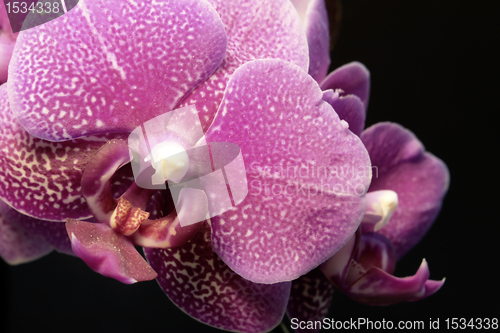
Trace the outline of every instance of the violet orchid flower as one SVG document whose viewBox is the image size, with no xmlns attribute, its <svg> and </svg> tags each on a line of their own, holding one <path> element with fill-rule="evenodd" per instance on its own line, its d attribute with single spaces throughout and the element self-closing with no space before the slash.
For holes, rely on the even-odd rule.
<svg viewBox="0 0 500 333">
<path fill-rule="evenodd" d="M 343 66 L 331 73 L 320 85 L 324 90 L 324 99 L 332 105 L 341 118 L 348 122 L 353 132 L 360 136 L 369 153 L 374 173 L 367 195 L 367 204 L 365 214 L 357 232 L 345 246 L 319 267 L 294 282 L 287 312 L 290 317 L 309 322 L 321 320 L 326 317 L 333 293 L 333 286 L 357 302 L 370 305 L 386 305 L 407 301 L 415 301 L 432 295 L 443 285 L 444 281 L 429 280 L 429 271 L 425 259 L 414 276 L 402 278 L 392 276 L 397 261 L 422 239 L 437 217 L 449 184 L 449 173 L 445 163 L 425 150 L 421 142 L 408 130 L 395 123 L 378 123 L 363 131 L 369 94 L 369 73 L 363 65 L 355 62 Z M 298 329 L 297 332 L 315 332 L 315 329 Z"/>
<path fill-rule="evenodd" d="M 0 87 L 2 135 L 0 198 L 8 205 L 24 215 L 53 223 L 65 222 L 73 252 L 99 273 L 129 283 L 156 278 L 168 297 L 184 311 L 204 323 L 230 331 L 261 332 L 270 330 L 280 322 L 287 304 L 292 281 L 317 267 L 344 246 L 356 231 L 365 211 L 365 194 L 371 179 L 369 156 L 363 144 L 325 99 L 322 89 L 307 70 L 319 80 L 324 75 L 329 61 L 325 51 L 327 34 L 323 33 L 316 60 L 314 34 L 305 31 L 325 31 L 326 17 L 322 1 L 310 1 L 303 23 L 289 0 L 249 2 L 241 0 L 165 0 L 152 3 L 96 0 L 83 0 L 64 16 L 20 33 L 13 55 L 7 84 Z M 166 112 L 188 106 L 197 110 L 206 143 L 233 142 L 241 148 L 247 174 L 260 193 L 250 193 L 240 204 L 208 221 L 185 227 L 180 226 L 178 215 L 193 212 L 197 198 L 189 196 L 174 211 L 168 193 L 140 188 L 131 176 L 129 150 L 125 140 L 135 128 Z M 166 145 L 175 144 L 183 151 L 199 147 L 200 138 L 191 133 L 173 131 L 152 139 Z M 299 170 L 320 170 L 353 165 L 365 172 L 340 178 L 304 176 Z M 134 250 L 134 245 L 143 245 L 147 262 Z M 307 20 L 308 15 L 317 15 L 320 20 Z M 169 155 L 161 162 L 170 163 Z"/>
</svg>

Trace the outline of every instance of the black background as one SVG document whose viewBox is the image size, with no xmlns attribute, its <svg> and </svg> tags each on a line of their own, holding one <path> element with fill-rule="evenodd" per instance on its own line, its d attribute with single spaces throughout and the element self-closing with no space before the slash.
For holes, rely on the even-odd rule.
<svg viewBox="0 0 500 333">
<path fill-rule="evenodd" d="M 368 111 L 367 126 L 383 120 L 397 122 L 413 131 L 430 152 L 441 158 L 449 167 L 451 178 L 450 188 L 439 217 L 425 238 L 398 263 L 395 276 L 413 275 L 424 257 L 428 261 L 432 279 L 448 278 L 443 288 L 436 294 L 422 301 L 383 307 L 362 306 L 336 292 L 329 315 L 336 320 L 364 318 L 372 320 L 424 320 L 427 328 L 429 319 L 440 319 L 440 327 L 445 328 L 445 318 L 485 318 L 500 317 L 499 277 L 497 272 L 499 248 L 498 196 L 496 190 L 499 184 L 497 127 L 499 108 L 498 63 L 499 28 L 498 9 L 486 3 L 443 0 L 414 2 L 395 0 L 388 1 L 359 0 L 344 1 L 340 32 L 332 54 L 331 70 L 343 64 L 356 60 L 365 64 L 371 72 L 372 86 Z M 2 262 L 1 301 L 8 306 L 4 313 L 9 332 L 22 332 L 47 329 L 51 332 L 219 332 L 192 319 L 176 308 L 161 291 L 154 281 L 129 286 L 93 273 L 81 260 L 55 253 L 32 263 L 11 267 Z"/>
</svg>

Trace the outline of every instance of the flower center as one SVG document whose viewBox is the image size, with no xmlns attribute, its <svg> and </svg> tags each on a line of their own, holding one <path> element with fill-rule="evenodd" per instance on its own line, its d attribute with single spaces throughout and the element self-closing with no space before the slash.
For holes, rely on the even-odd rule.
<svg viewBox="0 0 500 333">
<path fill-rule="evenodd" d="M 163 142 L 154 146 L 151 152 L 151 165 L 156 171 L 152 178 L 152 185 L 159 185 L 165 183 L 165 181 L 169 180 L 177 183 L 180 182 L 187 172 L 189 168 L 189 156 L 183 147 L 178 144 L 170 142 Z"/>
<path fill-rule="evenodd" d="M 117 206 L 113 212 L 110 219 L 110 227 L 116 231 L 126 236 L 132 235 L 141 226 L 142 222 L 148 218 L 150 214 L 137 207 L 133 207 L 133 205 L 127 200 L 122 197 L 117 201 Z"/>
</svg>

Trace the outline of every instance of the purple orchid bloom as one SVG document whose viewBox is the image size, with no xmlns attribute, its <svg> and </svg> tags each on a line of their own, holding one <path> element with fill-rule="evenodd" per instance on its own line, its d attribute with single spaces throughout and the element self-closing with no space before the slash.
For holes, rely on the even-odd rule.
<svg viewBox="0 0 500 333">
<path fill-rule="evenodd" d="M 445 164 L 433 155 L 425 151 L 419 140 L 408 130 L 394 123 L 378 123 L 362 132 L 361 137 L 370 154 L 372 163 L 378 166 L 378 177 L 373 178 L 367 197 L 367 206 L 364 218 L 356 235 L 348 244 L 322 265 L 323 272 L 340 290 L 358 302 L 371 305 L 387 305 L 405 301 L 415 301 L 432 295 L 443 285 L 444 279 L 440 281 L 429 280 L 429 271 L 425 258 L 415 275 L 411 277 L 397 278 L 391 275 L 394 271 L 396 261 L 421 240 L 432 224 L 440 210 L 442 201 L 447 191 L 449 182 L 449 174 Z"/>
<path fill-rule="evenodd" d="M 365 207 L 365 193 L 371 178 L 369 156 L 361 141 L 323 98 L 324 92 L 307 70 L 318 79 L 325 75 L 329 60 L 326 55 L 328 34 L 324 3 L 313 0 L 308 8 L 303 25 L 293 5 L 287 0 L 278 0 L 249 3 L 245 1 L 165 0 L 152 4 L 115 1 L 83 0 L 64 16 L 20 34 L 9 69 L 9 81 L 0 89 L 2 120 L 6 125 L 2 135 L 4 173 L 0 189 L 1 198 L 20 213 L 52 223 L 65 222 L 73 252 L 99 273 L 129 283 L 157 278 L 162 289 L 181 309 L 200 321 L 227 330 L 247 332 L 263 332 L 273 328 L 281 321 L 290 293 L 291 281 L 305 274 L 335 254 L 353 235 L 362 219 Z M 139 188 L 126 167 L 131 157 L 125 139 L 133 129 L 166 112 L 186 106 L 195 106 L 207 143 L 232 142 L 240 146 L 247 173 L 257 186 L 263 186 L 263 193 L 250 193 L 240 204 L 208 221 L 185 227 L 180 226 L 178 216 L 192 211 L 195 198 L 189 195 L 175 211 L 167 193 Z M 176 144 L 182 152 L 199 146 L 197 137 L 176 130 L 152 139 L 166 146 Z M 365 173 L 340 178 L 303 176 L 300 170 L 321 170 L 345 165 L 360 167 Z M 309 53 L 314 59 L 315 34 L 309 31 L 321 31 L 321 54 L 309 68 Z M 147 262 L 134 250 L 134 245 L 144 246 Z M 163 156 L 162 163 L 171 163 L 170 156 Z M 284 176 L 283 169 L 294 174 Z M 306 19 L 315 15 L 321 19 Z"/>
<path fill-rule="evenodd" d="M 429 280 L 429 271 L 425 258 L 414 276 L 402 278 L 392 276 L 397 261 L 422 239 L 437 217 L 449 184 L 449 173 L 445 163 L 425 150 L 421 142 L 408 130 L 395 123 L 378 123 L 363 131 L 370 89 L 369 72 L 362 64 L 355 62 L 343 66 L 331 73 L 320 85 L 324 90 L 324 99 L 332 105 L 341 119 L 347 121 L 355 134 L 359 135 L 369 153 L 375 171 L 367 195 L 367 205 L 363 219 L 357 232 L 346 245 L 317 269 L 293 282 L 291 295 L 287 310 L 289 317 L 311 322 L 320 321 L 326 317 L 333 293 L 333 286 L 357 302 L 369 305 L 387 305 L 407 301 L 414 301 L 428 297 L 440 289 L 444 281 Z M 313 329 L 297 329 L 298 332 L 317 332 Z"/>
<path fill-rule="evenodd" d="M 418 242 L 436 217 L 446 186 L 439 182 L 447 171 L 439 161 L 435 177 L 429 180 L 425 199 L 411 194 L 420 189 L 407 183 L 395 184 L 407 175 L 400 165 L 428 161 L 428 155 L 409 138 L 411 154 L 396 155 L 391 162 L 373 160 L 385 131 L 407 131 L 386 123 L 372 136 L 363 131 L 369 90 L 368 70 L 358 63 L 345 65 L 325 78 L 330 59 L 328 21 L 323 0 L 276 0 L 251 3 L 241 0 L 162 0 L 152 4 L 117 1 L 85 0 L 59 19 L 21 33 L 13 55 L 8 83 L 0 88 L 0 113 L 3 126 L 0 132 L 0 162 L 1 234 L 13 235 L 10 242 L 0 244 L 0 253 L 8 262 L 17 263 L 36 259 L 52 249 L 79 256 L 95 271 L 128 284 L 156 278 L 163 291 L 180 309 L 203 323 L 229 331 L 265 332 L 279 324 L 288 305 L 289 316 L 318 319 L 326 316 L 333 292 L 333 284 L 362 303 L 367 289 L 355 288 L 345 273 L 351 267 L 349 278 L 357 272 L 370 283 L 387 282 L 389 291 L 378 294 L 368 293 L 368 304 L 384 304 L 426 297 L 441 286 L 429 279 L 425 265 L 407 285 L 420 283 L 420 289 L 393 298 L 387 297 L 402 290 L 400 281 L 390 275 L 397 258 Z M 186 106 L 197 110 L 202 136 L 188 126 L 181 129 L 167 122 L 167 132 L 147 138 L 161 148 L 181 153 L 220 142 L 236 143 L 240 147 L 251 190 L 238 205 L 231 190 L 233 208 L 204 221 L 201 211 L 221 199 L 208 200 L 211 192 L 182 191 L 176 206 L 168 191 L 141 188 L 131 169 L 130 132 L 161 115 Z M 388 212 L 378 195 L 378 190 L 390 190 L 400 196 L 400 211 Z M 159 157 L 166 181 L 183 179 L 164 167 L 179 162 L 166 152 Z M 181 217 L 191 216 L 200 223 L 184 226 Z M 379 168 L 380 181 L 372 179 L 371 164 Z M 393 141 L 396 151 L 409 134 Z M 190 155 L 183 163 L 187 167 L 195 164 Z M 143 246 L 146 261 L 134 247 Z M 318 268 L 321 263 L 332 284 Z M 420 203 L 428 209 L 424 211 L 414 210 Z M 382 165 L 390 170 L 382 178 Z M 347 167 L 357 172 L 340 171 Z"/>
</svg>

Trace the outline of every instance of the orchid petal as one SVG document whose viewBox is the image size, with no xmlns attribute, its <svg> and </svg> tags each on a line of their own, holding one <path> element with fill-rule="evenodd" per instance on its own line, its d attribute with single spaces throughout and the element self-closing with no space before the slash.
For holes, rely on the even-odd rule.
<svg viewBox="0 0 500 333">
<path fill-rule="evenodd" d="M 364 194 L 371 177 L 370 164 L 366 153 L 358 137 L 350 132 L 346 123 L 340 120 L 329 104 L 321 100 L 323 95 L 316 82 L 296 65 L 278 60 L 256 60 L 241 66 L 232 76 L 216 118 L 205 138 L 210 142 L 234 142 L 240 146 L 248 175 L 254 179 L 249 181 L 250 187 L 254 189 L 238 206 L 212 219 L 214 250 L 229 267 L 245 278 L 257 283 L 273 283 L 296 279 L 319 265 L 343 246 L 357 229 L 363 215 L 365 206 Z M 347 165 L 365 172 L 333 177 L 326 172 Z M 297 171 L 299 167 L 308 168 L 306 177 L 283 174 L 291 169 Z M 255 187 L 265 183 L 268 190 L 255 191 Z M 259 172 L 258 168 L 262 170 L 270 168 L 273 173 Z"/>
<path fill-rule="evenodd" d="M 117 201 L 112 195 L 112 191 L 110 182 L 115 172 L 121 167 L 130 162 L 130 155 L 128 145 L 122 140 L 111 140 L 101 147 L 93 157 L 86 167 L 81 179 L 82 193 L 88 205 L 89 209 L 98 222 L 108 224 L 112 214 L 117 205 Z"/>
<path fill-rule="evenodd" d="M 444 281 L 436 281 L 428 280 L 429 274 L 428 265 L 424 259 L 416 274 L 410 277 L 400 278 L 395 277 L 386 272 L 381 269 L 375 267 L 370 269 L 367 273 L 350 287 L 343 291 L 350 297 L 361 304 L 376 305 L 387 305 L 420 299 L 429 296 L 438 290 Z M 425 287 L 430 286 L 432 290 L 427 291 Z M 427 281 L 433 281 L 430 283 Z"/>
<path fill-rule="evenodd" d="M 219 15 L 225 27 L 228 38 L 227 52 L 221 65 L 211 77 L 197 88 L 182 102 L 181 107 L 195 103 L 205 133 L 212 122 L 223 97 L 223 93 L 229 79 L 237 68 L 249 61 L 268 58 L 279 59 L 294 63 L 307 72 L 309 62 L 307 40 L 300 20 L 292 4 L 287 0 L 272 0 L 258 1 L 236 0 L 209 0 Z"/>
<path fill-rule="evenodd" d="M 127 238 L 120 234 L 116 233 L 110 228 L 104 224 L 85 222 L 69 219 L 66 222 L 67 231 L 71 241 L 73 252 L 79 257 L 93 270 L 105 276 L 113 278 L 124 283 L 129 284 L 141 281 L 147 281 L 156 278 L 157 274 L 137 251 L 133 245 Z"/>
<path fill-rule="evenodd" d="M 300 321 L 321 321 L 327 316 L 334 292 L 333 284 L 326 278 L 318 267 L 307 274 L 292 282 L 290 297 L 287 308 L 287 313 L 289 318 L 296 318 Z M 300 329 L 295 329 L 296 333 L 309 332 L 317 332 L 320 330 Z"/>
<path fill-rule="evenodd" d="M 363 103 L 359 97 L 355 95 L 340 96 L 341 90 L 334 91 L 330 89 L 323 92 L 323 100 L 329 103 L 333 107 L 339 118 L 346 121 L 349 125 L 349 129 L 355 134 L 359 136 L 365 127 L 366 109 Z"/>
<path fill-rule="evenodd" d="M 3 0 L 0 4 L 0 31 L 3 31 L 10 34 L 13 33 L 13 32 L 5 5 L 4 1 Z"/>
<path fill-rule="evenodd" d="M 361 235 L 360 230 L 357 231 L 346 244 L 320 266 L 322 271 L 327 278 L 335 285 L 341 288 L 345 285 L 346 278 L 348 274 L 351 267 L 351 263 L 354 255 L 359 244 Z"/>
<path fill-rule="evenodd" d="M 119 134 L 110 135 L 106 134 L 57 143 L 42 140 L 31 135 L 22 128 L 10 110 L 7 93 L 7 85 L 1 85 L 0 90 L 0 190 L 0 198 L 20 212 L 38 219 L 58 221 L 63 221 L 67 218 L 87 219 L 92 216 L 81 193 L 81 179 L 83 171 L 95 152 L 105 143 L 114 137 L 120 137 Z"/>
<path fill-rule="evenodd" d="M 166 216 L 174 210 L 174 204 L 171 197 L 170 193 L 167 191 L 156 191 L 150 199 L 145 210 L 150 213 L 150 219 L 157 219 Z"/>
<path fill-rule="evenodd" d="M 372 232 L 362 234 L 359 228 L 356 234 L 357 239 L 353 247 L 352 240 L 342 249 L 323 264 L 321 265 L 321 269 L 327 278 L 345 294 L 359 303 L 371 305 L 387 305 L 407 301 L 412 301 L 424 298 L 433 294 L 441 287 L 444 281 L 437 281 L 429 280 L 429 271 L 425 259 L 416 274 L 410 277 L 398 278 L 391 275 L 394 271 L 396 260 L 395 251 L 390 241 L 382 235 Z M 352 250 L 352 256 L 347 264 L 345 259 L 346 253 Z M 340 275 L 344 272 L 347 267 L 347 274 Z"/>
<path fill-rule="evenodd" d="M 419 297 L 412 299 L 408 300 L 412 302 L 420 300 L 426 298 L 431 295 L 437 292 L 443 285 L 446 279 L 444 277 L 443 279 L 438 281 L 436 280 L 428 280 L 424 283 L 425 291 L 423 295 Z"/>
<path fill-rule="evenodd" d="M 0 211 L 5 219 L 18 225 L 25 229 L 26 231 L 35 235 L 39 235 L 43 237 L 45 241 L 40 241 L 40 245 L 43 245 L 47 242 L 59 252 L 67 254 L 74 255 L 71 248 L 71 244 L 68 237 L 65 225 L 65 223 L 39 220 L 20 213 L 0 200 Z"/>
<path fill-rule="evenodd" d="M 47 240 L 41 235 L 24 227 L 18 223 L 15 215 L 9 212 L 14 210 L 6 205 L 4 202 L 0 201 L 0 257 L 4 259 L 8 264 L 13 265 L 21 264 L 35 260 L 51 252 L 53 249 Z"/>
<path fill-rule="evenodd" d="M 290 291 L 291 282 L 268 285 L 256 284 L 244 279 L 227 267 L 212 250 L 210 239 L 210 228 L 206 224 L 191 241 L 178 248 L 172 249 L 145 249 L 146 257 L 151 265 L 158 273 L 157 280 L 165 293 L 181 310 L 196 319 L 208 325 L 235 332 L 267 332 L 279 324 L 284 314 Z"/>
<path fill-rule="evenodd" d="M 18 34 L 19 33 L 13 33 L 10 23 L 5 5 L 2 0 L 0 3 L 0 84 L 1 84 L 7 81 L 8 72 L 8 68 Z"/>
<path fill-rule="evenodd" d="M 348 274 L 345 279 L 344 285 L 350 285 L 354 283 L 371 268 L 375 267 L 381 269 L 389 274 L 394 272 L 396 262 L 394 249 L 390 241 L 382 235 L 372 232 L 361 235 L 352 259 Z"/>
<path fill-rule="evenodd" d="M 227 42 L 224 26 L 214 9 L 204 0 L 160 0 L 153 3 L 116 0 L 81 0 L 75 8 L 59 18 L 21 33 L 12 60 L 9 81 L 9 94 L 13 110 L 22 126 L 33 135 L 50 141 L 61 141 L 93 134 L 112 132 L 130 132 L 145 121 L 174 108 L 185 96 L 217 69 L 225 54 Z"/>
<path fill-rule="evenodd" d="M 340 89 L 347 95 L 352 94 L 358 96 L 363 103 L 366 109 L 368 105 L 370 86 L 370 74 L 367 68 L 362 64 L 358 62 L 352 62 L 338 68 L 328 75 L 320 84 L 322 90 L 333 89 L 333 90 Z"/>
<path fill-rule="evenodd" d="M 298 12 L 305 29 L 309 48 L 309 73 L 317 82 L 321 82 L 326 76 L 330 63 L 330 41 L 328 15 L 324 0 L 290 0 Z"/>
<path fill-rule="evenodd" d="M 15 38 L 1 30 L 0 26 L 0 84 L 1 84 L 7 81 L 8 73 L 8 68 L 12 55 L 16 40 Z M 3 6 L 3 3 L 0 3 L 0 6 Z"/>
<path fill-rule="evenodd" d="M 7 79 L 7 70 L 9 66 L 10 60 L 12 56 L 12 52 L 17 39 L 18 33 L 13 33 L 12 30 L 4 1 L 0 1 L 0 84 L 4 83 Z"/>
<path fill-rule="evenodd" d="M 182 227 L 194 224 L 194 223 L 206 220 L 209 214 L 208 209 L 208 200 L 206 195 L 204 191 L 196 189 L 190 188 L 185 188 L 180 191 L 177 207 L 181 207 L 178 213 L 179 222 Z"/>
<path fill-rule="evenodd" d="M 380 190 L 391 190 L 397 193 L 399 203 L 387 225 L 378 232 L 388 238 L 394 245 L 398 260 L 402 256 L 421 240 L 434 221 L 440 210 L 443 199 L 447 191 L 449 182 L 449 173 L 447 167 L 440 159 L 425 151 L 422 144 L 413 133 L 397 124 L 391 123 L 380 123 L 372 126 L 362 133 L 361 138 L 367 149 L 377 174 L 373 178 L 368 192 Z"/>
</svg>

